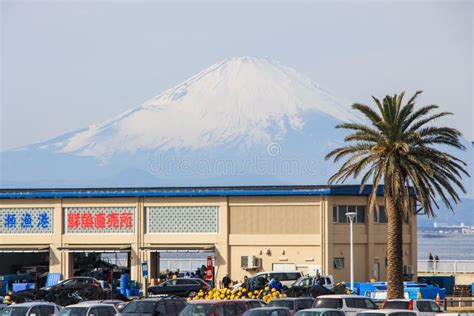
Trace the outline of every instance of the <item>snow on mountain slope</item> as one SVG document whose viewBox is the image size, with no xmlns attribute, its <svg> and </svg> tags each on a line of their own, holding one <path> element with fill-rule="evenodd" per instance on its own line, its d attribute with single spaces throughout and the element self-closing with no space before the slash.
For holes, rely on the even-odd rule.
<svg viewBox="0 0 474 316">
<path fill-rule="evenodd" d="M 90 156 L 105 160 L 119 153 L 133 153 L 144 150 L 202 150 L 231 145 L 247 149 L 260 144 L 266 144 L 276 139 L 283 139 L 289 132 L 302 130 L 307 115 L 317 114 L 343 120 L 358 120 L 347 106 L 343 106 L 329 93 L 315 84 L 307 77 L 271 59 L 251 57 L 227 59 L 213 65 L 186 81 L 125 113 L 104 123 L 91 126 L 59 141 L 43 143 L 42 149 L 51 149 L 60 153 L 70 153 L 81 156 Z"/>
</svg>

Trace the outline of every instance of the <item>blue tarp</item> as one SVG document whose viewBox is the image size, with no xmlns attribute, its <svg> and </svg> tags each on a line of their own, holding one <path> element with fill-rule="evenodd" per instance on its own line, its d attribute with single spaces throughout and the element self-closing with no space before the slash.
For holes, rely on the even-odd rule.
<svg viewBox="0 0 474 316">
<path fill-rule="evenodd" d="M 35 289 L 36 285 L 35 283 L 13 283 L 12 285 L 12 289 L 13 293 L 15 293 L 31 289 Z"/>
<path fill-rule="evenodd" d="M 58 284 L 62 277 L 63 276 L 59 273 L 48 273 L 45 287 L 50 287 L 54 285 Z"/>
</svg>

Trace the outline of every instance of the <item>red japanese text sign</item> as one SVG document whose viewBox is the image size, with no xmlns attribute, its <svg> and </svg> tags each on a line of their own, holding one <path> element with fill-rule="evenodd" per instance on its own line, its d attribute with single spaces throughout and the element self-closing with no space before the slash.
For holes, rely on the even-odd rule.
<svg viewBox="0 0 474 316">
<path fill-rule="evenodd" d="M 135 233 L 135 207 L 72 207 L 64 209 L 65 215 L 65 232 L 70 234 L 73 233 L 85 234 L 89 233 L 96 234 Z"/>
</svg>

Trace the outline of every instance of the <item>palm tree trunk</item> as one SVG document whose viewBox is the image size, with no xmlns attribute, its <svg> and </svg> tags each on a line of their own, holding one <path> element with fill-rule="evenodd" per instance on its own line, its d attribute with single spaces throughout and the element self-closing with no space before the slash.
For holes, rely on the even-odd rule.
<svg viewBox="0 0 474 316">
<path fill-rule="evenodd" d="M 396 208 L 393 197 L 385 195 L 385 207 L 387 214 L 388 221 L 387 230 L 387 259 L 388 263 L 387 272 L 387 278 L 388 286 L 387 299 L 399 299 L 404 297 L 403 278 L 403 228 L 401 212 Z"/>
</svg>

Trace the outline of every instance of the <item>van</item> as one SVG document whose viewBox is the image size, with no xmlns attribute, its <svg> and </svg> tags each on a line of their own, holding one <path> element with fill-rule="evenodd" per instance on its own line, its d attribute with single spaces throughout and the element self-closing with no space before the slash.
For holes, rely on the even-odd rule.
<svg viewBox="0 0 474 316">
<path fill-rule="evenodd" d="M 277 280 L 281 282 L 283 286 L 287 286 L 287 287 L 291 286 L 294 282 L 302 277 L 303 277 L 303 273 L 300 271 L 269 271 L 267 272 L 261 272 L 256 274 L 251 278 L 258 277 L 263 277 L 267 280 L 269 275 L 273 278 L 275 277 Z"/>
</svg>

